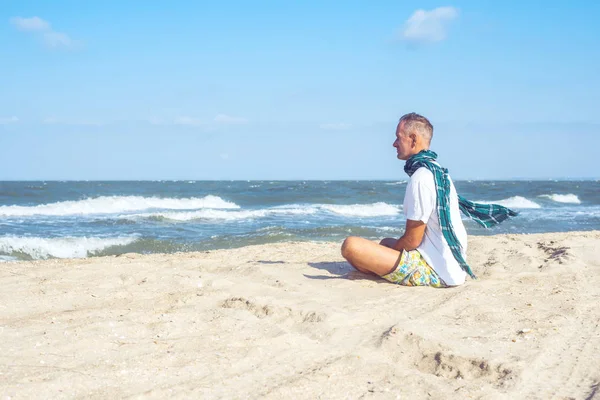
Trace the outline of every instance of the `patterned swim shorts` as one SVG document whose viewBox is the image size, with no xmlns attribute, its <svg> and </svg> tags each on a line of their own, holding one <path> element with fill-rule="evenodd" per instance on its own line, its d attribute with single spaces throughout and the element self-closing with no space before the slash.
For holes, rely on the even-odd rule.
<svg viewBox="0 0 600 400">
<path fill-rule="evenodd" d="M 433 269 L 428 264 L 417 250 L 408 251 L 404 250 L 401 254 L 397 268 L 390 273 L 381 277 L 390 282 L 406 286 L 430 286 L 438 288 L 448 287 L 445 283 Z"/>
</svg>

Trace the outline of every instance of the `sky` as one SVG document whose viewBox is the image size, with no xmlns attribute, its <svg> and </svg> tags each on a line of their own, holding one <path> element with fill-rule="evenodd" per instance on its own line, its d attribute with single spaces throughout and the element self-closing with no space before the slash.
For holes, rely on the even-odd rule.
<svg viewBox="0 0 600 400">
<path fill-rule="evenodd" d="M 405 113 L 416 112 L 428 117 L 434 126 L 432 148 L 454 179 L 600 179 L 600 73 L 600 1 L 450 1 L 282 1 L 60 1 L 1 0 L 0 11 L 0 180 L 44 180 L 267 179 L 406 179 L 402 164 L 392 147 L 397 121 Z"/>
</svg>

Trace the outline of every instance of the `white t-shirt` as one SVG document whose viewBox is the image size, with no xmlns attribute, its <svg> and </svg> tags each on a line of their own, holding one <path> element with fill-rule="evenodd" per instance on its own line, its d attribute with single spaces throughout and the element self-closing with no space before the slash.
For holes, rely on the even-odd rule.
<svg viewBox="0 0 600 400">
<path fill-rule="evenodd" d="M 417 249 L 427 262 L 448 285 L 459 285 L 465 282 L 466 275 L 454 257 L 451 250 L 443 236 L 437 210 L 436 188 L 433 173 L 426 168 L 420 167 L 412 176 L 407 186 L 404 202 L 404 213 L 407 219 L 427 223 L 422 242 Z M 455 233 L 463 248 L 463 256 L 466 261 L 467 239 L 467 234 L 461 219 L 457 193 L 453 183 L 450 178 L 451 191 L 449 196 L 450 202 L 450 220 Z"/>
</svg>

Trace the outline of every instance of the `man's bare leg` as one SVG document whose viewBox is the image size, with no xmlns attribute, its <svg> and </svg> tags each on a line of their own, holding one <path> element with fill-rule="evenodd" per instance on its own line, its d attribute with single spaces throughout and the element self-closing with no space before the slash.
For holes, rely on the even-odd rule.
<svg viewBox="0 0 600 400">
<path fill-rule="evenodd" d="M 348 237 L 344 242 L 341 249 L 343 257 L 354 267 L 358 270 L 365 273 L 373 273 L 382 276 L 392 272 L 396 267 L 401 253 L 391 248 L 378 244 L 366 239 L 358 237 Z"/>
</svg>

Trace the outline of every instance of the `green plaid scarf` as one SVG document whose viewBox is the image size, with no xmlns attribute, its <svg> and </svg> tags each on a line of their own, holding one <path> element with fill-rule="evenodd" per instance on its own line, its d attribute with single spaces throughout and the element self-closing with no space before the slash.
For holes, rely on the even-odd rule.
<svg viewBox="0 0 600 400">
<path fill-rule="evenodd" d="M 433 172 L 437 195 L 437 209 L 441 227 L 444 237 L 460 267 L 474 279 L 476 278 L 471 269 L 462 255 L 462 247 L 455 233 L 451 223 L 449 203 L 450 183 L 448 175 L 448 170 L 433 162 L 437 159 L 437 154 L 429 150 L 423 150 L 417 154 L 407 159 L 404 170 L 411 177 L 418 168 L 424 167 Z M 487 228 L 500 223 L 510 217 L 515 217 L 517 213 L 505 207 L 495 204 L 487 204 L 475 203 L 458 196 L 460 210 L 466 215 L 481 225 Z"/>
</svg>

